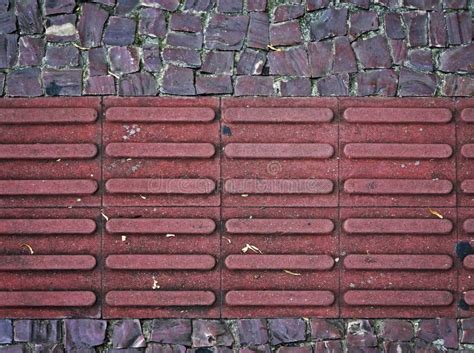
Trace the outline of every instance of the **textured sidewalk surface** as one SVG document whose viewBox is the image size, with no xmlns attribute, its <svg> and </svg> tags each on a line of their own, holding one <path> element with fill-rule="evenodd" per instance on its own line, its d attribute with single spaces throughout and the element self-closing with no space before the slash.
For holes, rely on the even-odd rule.
<svg viewBox="0 0 474 353">
<path fill-rule="evenodd" d="M 99 320 L 47 320 L 43 321 L 25 320 L 0 320 L 0 353 L 59 353 L 63 352 L 86 353 L 98 352 L 125 353 L 267 353 L 275 352 L 282 353 L 375 353 L 379 352 L 396 353 L 417 353 L 470 352 L 474 351 L 474 320 L 433 319 L 412 321 L 395 319 L 371 321 L 367 320 L 330 320 L 306 319 L 251 319 L 222 321 L 177 319 L 140 321 L 130 319 L 110 322 Z"/>
<path fill-rule="evenodd" d="M 472 16 L 473 2 L 468 0 L 273 0 L 148 0 L 99 0 L 91 1 L 59 0 L 28 0 L 14 1 L 2 0 L 0 4 L 0 91 L 7 96 L 42 96 L 116 95 L 133 96 L 178 95 L 345 96 L 349 95 L 364 96 L 472 96 L 474 92 L 474 54 Z"/>
</svg>

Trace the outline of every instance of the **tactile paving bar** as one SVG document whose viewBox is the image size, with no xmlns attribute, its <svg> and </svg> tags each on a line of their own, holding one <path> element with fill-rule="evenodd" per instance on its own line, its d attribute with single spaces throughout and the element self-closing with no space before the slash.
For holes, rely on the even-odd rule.
<svg viewBox="0 0 474 353">
<path fill-rule="evenodd" d="M 400 100 L 371 100 L 341 99 L 342 120 L 340 126 L 340 138 L 341 158 L 339 179 L 341 183 L 340 206 L 456 206 L 456 195 L 455 191 L 456 175 L 455 157 L 456 139 L 452 100 L 427 100 L 404 99 L 402 105 Z"/>
<path fill-rule="evenodd" d="M 101 237 L 99 211 L 94 209 L 61 209 L 53 208 L 45 209 L 17 208 L 13 209 L 3 208 L 0 212 L 0 292 L 0 317 L 25 318 L 97 317 L 101 316 Z"/>
<path fill-rule="evenodd" d="M 220 200 L 218 189 L 220 176 L 219 151 L 219 123 L 217 119 L 218 100 L 210 98 L 206 99 L 171 99 L 167 98 L 149 99 L 144 98 L 130 99 L 108 98 L 104 100 L 105 110 L 104 139 L 104 163 L 103 170 L 105 183 L 104 206 L 138 206 L 161 205 L 165 206 L 182 205 L 219 206 Z"/>
<path fill-rule="evenodd" d="M 458 156 L 458 182 L 459 180 L 458 191 L 459 205 L 473 207 L 474 205 L 474 101 L 465 99 L 458 102 L 457 107 L 458 114 L 457 118 L 458 128 L 457 138 Z"/>
<path fill-rule="evenodd" d="M 460 264 L 459 275 L 459 289 L 460 297 L 459 306 L 459 315 L 466 317 L 474 315 L 474 208 L 459 208 L 458 213 L 458 229 L 459 239 L 456 248 L 456 255 Z"/>
<path fill-rule="evenodd" d="M 424 317 L 455 316 L 457 309 L 457 278 L 456 261 L 454 251 L 457 239 L 456 228 L 456 208 L 439 208 L 435 210 L 443 219 L 433 214 L 426 208 L 340 208 L 341 233 L 340 237 L 343 271 L 341 281 L 341 308 L 343 317 Z"/>
<path fill-rule="evenodd" d="M 223 144 L 222 168 L 223 184 L 223 206 L 310 206 L 332 207 L 337 206 L 337 177 L 338 169 L 337 152 L 338 136 L 337 125 L 334 121 L 337 115 L 337 101 L 333 99 L 223 99 L 221 132 Z"/>
<path fill-rule="evenodd" d="M 101 131 L 99 119 L 100 99 L 96 98 L 40 98 L 36 99 L 0 99 L 0 207 L 79 206 L 100 206 L 99 182 L 101 178 L 100 161 L 98 150 L 101 142 Z"/>
<path fill-rule="evenodd" d="M 339 285 L 337 221 L 337 209 L 279 208 L 223 208 L 224 229 L 222 239 L 222 259 L 224 263 L 222 272 L 223 317 L 302 316 L 300 315 L 338 317 L 338 295 Z"/>
<path fill-rule="evenodd" d="M 104 257 L 105 261 L 104 282 L 104 290 L 105 300 L 103 314 L 105 318 L 137 317 L 220 317 L 220 265 L 219 208 L 208 207 L 204 208 L 183 207 L 143 208 L 105 208 L 104 213 L 108 219 L 104 236 Z"/>
</svg>

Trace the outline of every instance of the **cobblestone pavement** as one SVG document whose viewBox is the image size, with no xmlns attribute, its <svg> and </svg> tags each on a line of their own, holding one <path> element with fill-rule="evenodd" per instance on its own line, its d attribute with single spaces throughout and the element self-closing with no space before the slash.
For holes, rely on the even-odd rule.
<svg viewBox="0 0 474 353">
<path fill-rule="evenodd" d="M 106 321 L 85 319 L 79 320 L 48 320 L 44 321 L 24 320 L 0 320 L 0 352 L 5 353 L 53 353 L 68 352 L 87 353 L 91 352 L 154 353 L 198 353 L 217 352 L 224 353 L 239 352 L 243 353 L 262 352 L 296 353 L 381 352 L 397 353 L 414 352 L 474 352 L 474 319 L 455 320 L 451 319 L 405 320 L 350 320 L 294 319 L 263 319 L 229 320 L 225 321 L 174 319 L 145 321 L 135 320 Z"/>
<path fill-rule="evenodd" d="M 192 95 L 361 96 L 470 96 L 474 94 L 474 52 L 472 20 L 473 2 L 468 0 L 183 0 L 102 0 L 88 1 L 60 0 L 0 0 L 0 90 L 6 96 L 152 95 Z"/>
</svg>

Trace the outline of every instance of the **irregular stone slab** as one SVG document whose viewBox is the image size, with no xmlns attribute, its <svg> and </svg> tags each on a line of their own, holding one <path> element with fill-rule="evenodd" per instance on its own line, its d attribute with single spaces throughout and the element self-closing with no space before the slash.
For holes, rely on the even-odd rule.
<svg viewBox="0 0 474 353">
<path fill-rule="evenodd" d="M 140 67 L 140 62 L 139 49 L 136 47 L 110 47 L 108 53 L 110 65 L 110 70 L 114 73 L 121 75 L 122 74 L 131 73 L 139 71 Z"/>
<path fill-rule="evenodd" d="M 24 66 L 33 66 L 38 65 L 41 63 L 45 53 L 45 43 L 44 38 L 27 36 L 22 36 L 19 40 L 19 54 L 18 61 L 19 65 Z"/>
<path fill-rule="evenodd" d="M 155 77 L 149 73 L 145 72 L 136 73 L 128 74 L 122 77 L 119 82 L 119 95 L 124 96 L 154 96 L 158 94 L 157 83 Z"/>
<path fill-rule="evenodd" d="M 357 95 L 364 96 L 380 95 L 381 96 L 395 96 L 397 91 L 398 81 L 398 76 L 394 70 L 388 69 L 384 69 L 380 70 L 372 70 L 370 71 L 357 73 L 356 77 L 357 87 Z"/>
<path fill-rule="evenodd" d="M 319 319 L 313 318 L 315 319 L 311 319 L 311 338 L 318 340 L 331 340 L 338 339 L 342 338 L 342 334 L 343 330 L 341 328 L 342 326 L 340 322 L 331 322 L 328 320 L 323 319 Z"/>
<path fill-rule="evenodd" d="M 45 70 L 43 73 L 43 78 L 45 90 L 46 95 L 53 96 L 77 96 L 81 95 L 82 89 L 82 69 L 70 69 L 68 70 Z"/>
<path fill-rule="evenodd" d="M 135 38 L 136 24 L 134 20 L 127 18 L 113 16 L 109 18 L 108 24 L 104 34 L 103 43 L 109 45 L 124 46 L 128 45 L 133 44 Z"/>
<path fill-rule="evenodd" d="M 68 66 L 71 67 L 79 65 L 79 51 L 75 46 L 69 45 L 71 46 L 56 47 L 52 46 L 48 46 L 46 50 L 46 56 L 45 58 L 47 66 L 55 68 L 63 68 Z"/>
<path fill-rule="evenodd" d="M 56 343 L 60 342 L 61 338 L 60 329 L 59 324 L 61 323 L 57 320 L 17 320 L 14 325 L 15 333 L 15 341 L 19 342 L 40 343 Z"/>
<path fill-rule="evenodd" d="M 159 8 L 169 11 L 173 11 L 172 12 L 177 10 L 179 6 L 179 0 L 141 0 L 141 5 Z"/>
<path fill-rule="evenodd" d="M 249 16 L 233 16 L 218 14 L 216 14 L 211 17 L 208 27 L 205 31 L 205 47 L 208 49 L 235 50 L 240 50 L 242 47 L 244 38 L 246 34 L 249 21 Z"/>
<path fill-rule="evenodd" d="M 72 13 L 76 5 L 76 1 L 74 0 L 60 0 L 62 1 L 54 0 L 45 0 L 44 3 L 45 14 L 47 15 L 64 14 Z"/>
<path fill-rule="evenodd" d="M 135 319 L 136 320 L 123 320 L 117 323 L 114 328 L 112 338 L 112 347 L 122 349 L 127 348 L 137 348 L 146 347 L 145 339 L 143 335 L 141 326 L 140 321 Z"/>
<path fill-rule="evenodd" d="M 324 41 L 322 42 L 312 42 L 308 44 L 308 53 L 309 61 L 311 69 L 311 77 L 319 77 L 324 76 L 331 73 L 333 67 L 334 61 L 333 41 Z"/>
<path fill-rule="evenodd" d="M 7 94 L 10 96 L 19 96 L 30 97 L 39 96 L 43 94 L 41 82 L 41 70 L 38 68 L 24 68 L 10 71 L 7 75 Z"/>
<path fill-rule="evenodd" d="M 310 77 L 310 69 L 307 52 L 304 47 L 297 47 L 282 51 L 272 51 L 268 53 L 268 61 L 270 69 L 270 74 L 274 75 L 293 76 L 297 76 Z"/>
<path fill-rule="evenodd" d="M 217 11 L 221 13 L 238 13 L 242 12 L 243 8 L 243 0 L 217 0 Z"/>
<path fill-rule="evenodd" d="M 192 69 L 169 65 L 165 71 L 162 84 L 161 91 L 163 93 L 179 95 L 195 95 L 196 93 L 194 85 L 194 72 Z"/>
<path fill-rule="evenodd" d="M 185 10 L 192 10 L 196 11 L 203 12 L 210 10 L 215 3 L 215 0 L 185 0 L 184 7 Z"/>
<path fill-rule="evenodd" d="M 351 347 L 375 347 L 377 344 L 377 338 L 375 334 L 372 326 L 369 320 L 358 320 L 354 321 L 348 321 L 347 335 L 346 339 L 347 341 L 347 345 Z"/>
<path fill-rule="evenodd" d="M 218 74 L 222 74 L 231 75 L 233 70 L 234 62 L 234 55 L 232 52 L 218 51 L 211 51 L 206 54 L 201 68 L 201 72 L 207 73 Z"/>
<path fill-rule="evenodd" d="M 372 11 L 358 11 L 350 15 L 350 26 L 349 33 L 353 38 L 360 36 L 361 34 L 369 32 L 377 29 L 379 25 L 378 16 L 376 12 Z"/>
<path fill-rule="evenodd" d="M 357 72 L 357 67 L 354 52 L 347 37 L 337 37 L 334 41 L 335 52 L 334 56 L 333 73 L 348 73 Z"/>
<path fill-rule="evenodd" d="M 409 51 L 407 61 L 407 66 L 417 71 L 433 71 L 434 66 L 433 65 L 433 61 L 432 54 L 430 50 L 420 49 L 414 49 Z"/>
<path fill-rule="evenodd" d="M 197 76 L 195 84 L 196 86 L 196 93 L 200 95 L 205 94 L 231 94 L 233 91 L 232 80 L 231 76 L 225 75 L 221 75 L 217 76 Z"/>
<path fill-rule="evenodd" d="M 187 319 L 156 319 L 152 321 L 151 330 L 151 335 L 150 340 L 154 342 L 180 345 L 191 346 L 192 342 L 191 337 L 192 329 L 191 320 Z"/>
<path fill-rule="evenodd" d="M 166 43 L 171 46 L 179 47 L 183 47 L 195 49 L 201 49 L 203 41 L 202 33 L 195 33 L 173 32 L 169 32 L 166 39 Z"/>
<path fill-rule="evenodd" d="M 324 96 L 347 96 L 349 92 L 349 74 L 338 74 L 336 75 L 330 75 L 326 77 L 322 78 L 317 81 L 317 86 L 319 95 Z"/>
<path fill-rule="evenodd" d="M 89 95 L 113 95 L 116 93 L 115 84 L 115 77 L 108 75 L 104 75 L 102 76 L 92 76 L 88 78 L 85 84 L 84 92 Z"/>
<path fill-rule="evenodd" d="M 427 45 L 427 22 L 428 16 L 426 13 L 406 12 L 403 15 L 403 17 L 408 29 L 408 42 L 410 46 L 414 47 Z"/>
<path fill-rule="evenodd" d="M 6 11 L 8 12 L 0 13 L 0 33 L 5 34 L 14 32 L 17 30 L 15 13 L 12 11 Z"/>
<path fill-rule="evenodd" d="M 245 49 L 243 53 L 240 56 L 237 66 L 236 70 L 238 75 L 258 75 L 262 74 L 263 68 L 267 59 L 265 54 L 266 53 L 250 49 Z"/>
<path fill-rule="evenodd" d="M 407 320 L 387 319 L 383 321 L 381 327 L 380 336 L 385 340 L 395 341 L 399 341 L 408 342 L 412 340 L 414 336 L 414 328 L 411 322 Z"/>
<path fill-rule="evenodd" d="M 187 13 L 176 13 L 171 15 L 170 22 L 170 29 L 174 31 L 194 32 L 198 32 L 202 31 L 202 27 L 201 20 L 200 16 Z"/>
<path fill-rule="evenodd" d="M 469 72 L 474 72 L 474 65 L 472 61 L 474 54 L 474 44 L 470 44 L 463 47 L 456 47 L 450 48 L 441 53 L 439 60 L 439 70 L 449 72 L 456 72 L 460 71 Z"/>
<path fill-rule="evenodd" d="M 347 32 L 347 9 L 339 9 L 329 8 L 331 9 L 326 9 L 319 12 L 318 13 L 314 20 L 311 21 L 310 26 L 311 40 L 320 40 L 336 36 L 344 36 Z"/>
<path fill-rule="evenodd" d="M 469 76 L 453 75 L 448 75 L 445 79 L 442 92 L 447 96 L 463 96 L 470 97 L 474 96 L 474 78 Z"/>
<path fill-rule="evenodd" d="M 117 3 L 115 9 L 115 14 L 118 15 L 126 15 L 133 11 L 137 6 L 138 8 L 139 2 L 141 0 L 117 0 Z"/>
<path fill-rule="evenodd" d="M 247 5 L 248 11 L 257 11 L 261 12 L 266 10 L 267 2 L 267 0 L 247 0 Z"/>
<path fill-rule="evenodd" d="M 250 14 L 250 20 L 248 29 L 247 40 L 247 46 L 252 48 L 267 49 L 269 42 L 269 19 L 268 14 L 261 12 L 254 12 Z"/>
<path fill-rule="evenodd" d="M 193 320 L 193 327 L 192 342 L 194 347 L 224 346 L 230 346 L 233 344 L 234 340 L 231 333 L 229 329 L 224 322 L 217 320 L 198 320 Z"/>
<path fill-rule="evenodd" d="M 64 343 L 66 350 L 83 349 L 88 349 L 103 344 L 105 340 L 107 322 L 103 320 L 79 319 L 66 319 L 64 322 Z"/>
<path fill-rule="evenodd" d="M 76 29 L 76 24 L 77 16 L 74 14 L 68 14 L 64 15 L 60 15 L 47 18 L 46 23 L 46 28 L 45 32 L 47 41 L 54 42 L 66 42 L 73 41 L 78 39 L 78 33 Z"/>
<path fill-rule="evenodd" d="M 449 44 L 457 45 L 462 44 L 469 44 L 472 39 L 472 18 L 470 12 L 461 12 L 457 13 L 449 13 L 445 15 L 446 20 L 448 37 Z"/>
<path fill-rule="evenodd" d="M 273 78 L 266 76 L 237 76 L 234 93 L 237 96 L 269 96 L 273 95 Z"/>
<path fill-rule="evenodd" d="M 87 52 L 88 58 L 89 76 L 95 76 L 106 75 L 108 72 L 108 66 L 106 58 L 106 51 L 104 47 L 95 48 L 91 49 Z"/>
<path fill-rule="evenodd" d="M 192 67 L 196 68 L 201 66 L 201 61 L 200 54 L 198 51 L 186 48 L 176 48 L 166 47 L 162 53 L 163 57 L 163 61 L 187 67 Z"/>
<path fill-rule="evenodd" d="M 389 40 L 391 51 L 393 58 L 393 62 L 398 65 L 402 64 L 406 59 L 408 52 L 408 47 L 405 40 Z"/>
<path fill-rule="evenodd" d="M 390 68 L 392 64 L 392 60 L 386 38 L 383 35 L 379 35 L 368 39 L 360 39 L 356 41 L 353 45 L 354 50 L 358 59 L 364 68 Z"/>
<path fill-rule="evenodd" d="M 139 30 L 139 34 L 145 35 L 156 38 L 164 38 L 167 32 L 166 25 L 166 20 L 163 11 L 158 9 L 150 8 L 144 8 L 140 11 Z"/>
<path fill-rule="evenodd" d="M 284 4 L 280 5 L 275 8 L 274 13 L 273 22 L 275 23 L 287 21 L 295 19 L 302 17 L 305 13 L 305 9 L 303 5 L 297 4 L 292 4 L 288 5 Z"/>
<path fill-rule="evenodd" d="M 306 336 L 306 325 L 303 319 L 268 319 L 268 326 L 270 334 L 270 341 L 272 345 L 284 343 L 289 343 L 301 341 L 304 341 Z"/>
<path fill-rule="evenodd" d="M 162 66 L 160 54 L 160 49 L 158 45 L 146 45 L 142 47 L 143 55 L 143 68 L 148 71 L 153 72 L 157 72 L 161 70 Z"/>
<path fill-rule="evenodd" d="M 269 339 L 267 331 L 267 325 L 266 320 L 262 319 L 242 319 L 237 321 L 237 324 L 239 336 L 239 340 L 241 345 L 262 345 L 267 344 Z"/>
<path fill-rule="evenodd" d="M 94 4 L 88 3 L 84 3 L 81 7 L 82 12 L 80 18 L 79 17 L 78 29 L 80 41 L 82 47 L 97 47 L 101 45 L 102 36 L 105 23 L 109 15 L 108 12 L 102 9 L 98 6 Z"/>
<path fill-rule="evenodd" d="M 311 80 L 304 78 L 295 78 L 293 79 L 284 80 L 280 82 L 280 92 L 282 96 L 293 97 L 300 97 L 311 96 L 312 92 Z"/>
<path fill-rule="evenodd" d="M 406 36 L 403 24 L 401 15 L 398 13 L 393 12 L 391 13 L 387 13 L 384 15 L 385 29 L 388 38 L 395 39 L 404 39 Z"/>
<path fill-rule="evenodd" d="M 281 23 L 270 26 L 270 43 L 274 46 L 285 46 L 296 45 L 302 43 L 302 35 L 300 27 L 299 22 L 295 21 L 288 21 L 290 22 Z"/>
<path fill-rule="evenodd" d="M 17 42 L 18 36 L 15 34 L 0 34 L 0 68 L 9 68 L 13 67 L 16 61 L 18 47 Z"/>
<path fill-rule="evenodd" d="M 43 32 L 43 26 L 41 13 L 38 4 L 38 0 L 23 0 L 15 2 L 15 15 L 16 13 L 19 29 L 21 34 L 37 34 Z"/>
<path fill-rule="evenodd" d="M 399 96 L 432 96 L 436 93 L 437 79 L 434 74 L 420 73 L 416 72 L 403 68 L 400 70 L 399 85 Z"/>
<path fill-rule="evenodd" d="M 429 21 L 429 32 L 430 36 L 429 41 L 430 46 L 439 47 L 445 47 L 447 44 L 447 37 L 446 22 L 445 17 L 443 12 L 440 11 L 430 12 Z"/>
<path fill-rule="evenodd" d="M 1 319 L 0 322 L 0 344 L 11 344 L 13 339 L 13 328 L 12 321 L 7 319 Z"/>
</svg>

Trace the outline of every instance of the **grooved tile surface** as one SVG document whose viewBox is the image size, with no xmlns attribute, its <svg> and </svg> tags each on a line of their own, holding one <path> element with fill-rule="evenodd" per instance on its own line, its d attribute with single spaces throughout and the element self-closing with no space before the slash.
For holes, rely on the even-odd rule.
<svg viewBox="0 0 474 353">
<path fill-rule="evenodd" d="M 222 98 L 179 99 L 169 98 L 147 98 L 3 99 L 0 106 L 0 317 L 24 318 L 99 317 L 114 319 L 129 317 L 145 318 L 356 317 L 474 317 L 474 99 L 292 99 Z"/>
</svg>

